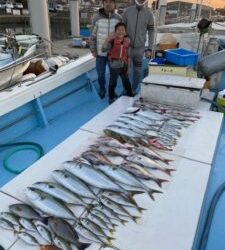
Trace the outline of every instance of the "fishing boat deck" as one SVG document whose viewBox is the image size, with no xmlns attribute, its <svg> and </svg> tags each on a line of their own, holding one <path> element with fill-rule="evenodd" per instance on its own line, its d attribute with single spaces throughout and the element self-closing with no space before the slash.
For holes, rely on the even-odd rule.
<svg viewBox="0 0 225 250">
<path fill-rule="evenodd" d="M 199 110 L 202 118 L 194 124 L 189 127 L 183 134 L 180 144 L 175 148 L 174 152 L 167 156 L 174 160 L 173 163 L 177 170 L 171 178 L 169 184 L 164 186 L 164 193 L 155 195 L 156 201 L 152 201 L 145 195 L 138 195 L 137 198 L 141 206 L 147 208 L 138 223 L 130 222 L 125 226 L 118 227 L 114 244 L 121 249 L 126 250 L 149 249 L 150 245 L 152 250 L 176 249 L 189 250 L 192 246 L 194 239 L 210 172 L 214 153 L 222 124 L 223 118 L 222 114 L 204 110 L 210 107 L 208 103 L 201 104 L 201 108 L 203 107 L 204 111 Z M 21 174 L 2 187 L 1 191 L 17 199 L 25 201 L 23 190 L 36 181 L 51 180 L 51 170 L 60 168 L 63 161 L 71 159 L 87 149 L 88 145 L 92 144 L 97 136 L 103 134 L 102 130 L 122 113 L 132 104 L 134 98 L 122 97 L 115 102 L 83 126 L 80 129 Z M 4 246 L 8 247 L 15 243 L 10 249 L 24 249 L 25 245 L 21 240 L 17 240 L 15 236 L 9 235 L 7 231 L 0 230 L 1 236 L 5 238 Z M 0 194 L 6 198 L 6 203 L 0 205 L 1 211 L 6 209 L 7 202 L 11 203 L 13 198 Z M 84 212 L 79 209 L 75 209 L 75 214 L 78 215 Z M 98 246 L 93 244 L 89 249 L 98 249 Z M 26 249 L 39 249 L 35 247 L 28 247 L 26 244 Z M 202 148 L 202 151 L 198 152 L 197 148 Z"/>
</svg>

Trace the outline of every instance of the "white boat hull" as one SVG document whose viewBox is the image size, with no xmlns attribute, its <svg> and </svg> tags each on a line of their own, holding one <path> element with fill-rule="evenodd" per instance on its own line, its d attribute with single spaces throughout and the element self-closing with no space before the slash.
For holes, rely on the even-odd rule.
<svg viewBox="0 0 225 250">
<path fill-rule="evenodd" d="M 32 55 L 34 54 L 36 49 L 36 45 L 34 45 L 30 47 L 21 58 L 16 59 L 16 60 L 9 63 L 0 68 L 0 90 L 7 88 L 13 85 L 20 80 L 20 79 L 23 75 L 23 74 L 29 66 L 30 62 L 31 58 L 32 60 Z"/>
<path fill-rule="evenodd" d="M 23 74 L 29 66 L 30 62 L 29 60 L 22 62 L 7 69 L 3 71 L 0 71 L 0 90 L 7 88 L 13 85 L 17 82 L 22 78 Z"/>
</svg>

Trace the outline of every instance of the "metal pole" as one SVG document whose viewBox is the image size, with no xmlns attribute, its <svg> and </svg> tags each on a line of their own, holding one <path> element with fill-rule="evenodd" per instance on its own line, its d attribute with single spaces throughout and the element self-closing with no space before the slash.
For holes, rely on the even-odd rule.
<svg viewBox="0 0 225 250">
<path fill-rule="evenodd" d="M 29 10 L 30 14 L 30 19 L 32 31 L 33 33 L 38 35 L 44 39 L 45 41 L 49 41 L 50 42 L 45 42 L 48 50 L 49 54 L 51 54 L 51 47 L 50 40 L 51 42 L 50 30 L 50 26 L 49 17 L 47 0 L 29 0 L 28 3 Z"/>
<path fill-rule="evenodd" d="M 71 35 L 74 37 L 79 37 L 80 35 L 80 30 L 79 13 L 79 1 L 77 0 L 70 0 L 70 14 L 71 30 Z"/>
</svg>

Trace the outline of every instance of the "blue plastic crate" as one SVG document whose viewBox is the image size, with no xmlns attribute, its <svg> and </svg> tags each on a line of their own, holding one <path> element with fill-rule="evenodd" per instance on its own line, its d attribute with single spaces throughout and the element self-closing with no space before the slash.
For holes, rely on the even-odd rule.
<svg viewBox="0 0 225 250">
<path fill-rule="evenodd" d="M 197 63 L 198 59 L 198 54 L 192 51 L 191 51 L 184 49 L 168 49 L 170 50 L 166 50 L 165 53 L 166 60 L 177 65 L 183 66 L 187 66 L 194 65 Z"/>
<path fill-rule="evenodd" d="M 160 65 L 165 65 L 166 61 L 166 59 L 165 58 L 161 58 L 157 57 L 155 58 L 149 61 L 151 62 L 148 63 L 152 64 L 150 63 Z"/>
</svg>

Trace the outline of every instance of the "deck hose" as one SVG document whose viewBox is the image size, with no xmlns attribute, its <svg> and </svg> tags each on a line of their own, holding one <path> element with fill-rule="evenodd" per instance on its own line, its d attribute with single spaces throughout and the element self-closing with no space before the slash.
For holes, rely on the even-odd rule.
<svg viewBox="0 0 225 250">
<path fill-rule="evenodd" d="M 207 212 L 206 220 L 205 221 L 199 244 L 199 246 L 197 249 L 201 250 L 205 250 L 206 249 L 208 237 L 210 230 L 213 218 L 214 213 L 218 202 L 221 196 L 225 190 L 225 181 L 224 183 L 220 185 L 220 186 L 215 193 L 210 204 L 210 206 Z"/>
<path fill-rule="evenodd" d="M 16 153 L 20 151 L 29 150 L 31 150 L 37 153 L 37 160 L 41 158 L 44 154 L 44 151 L 41 145 L 37 143 L 31 142 L 18 142 L 16 143 L 0 144 L 0 148 L 11 147 L 19 146 L 19 148 L 16 148 L 11 151 L 7 154 L 6 155 L 3 160 L 3 167 L 10 172 L 15 174 L 19 174 L 20 173 L 26 169 L 26 167 L 19 170 L 16 169 L 16 168 L 9 165 L 9 159 Z"/>
</svg>

